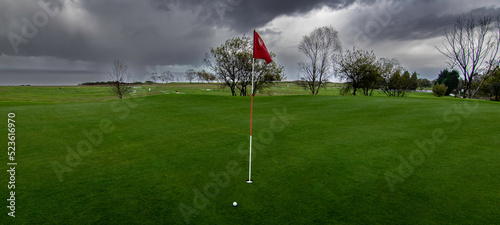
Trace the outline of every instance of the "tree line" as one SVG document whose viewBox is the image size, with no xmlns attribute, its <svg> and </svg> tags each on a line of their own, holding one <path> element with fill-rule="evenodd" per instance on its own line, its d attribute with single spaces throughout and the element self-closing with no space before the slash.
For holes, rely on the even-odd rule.
<svg viewBox="0 0 500 225">
<path fill-rule="evenodd" d="M 498 99 L 498 77 L 500 62 L 499 50 L 500 44 L 500 16 L 495 19 L 491 16 L 470 16 L 457 17 L 453 28 L 445 31 L 444 37 L 445 41 L 439 51 L 447 57 L 449 65 L 453 70 L 451 72 L 447 70 L 442 71 L 437 80 L 433 83 L 425 79 L 419 79 L 416 72 L 411 73 L 403 68 L 397 59 L 377 58 L 374 52 L 355 48 L 344 51 L 336 30 L 330 26 L 316 28 L 308 35 L 304 36 L 298 47 L 299 52 L 303 53 L 307 60 L 299 63 L 300 73 L 299 78 L 306 87 L 310 90 L 313 95 L 317 95 L 319 90 L 331 77 L 335 76 L 345 83 L 341 90 L 342 94 L 356 95 L 360 93 L 367 96 L 371 96 L 374 90 L 380 90 L 388 96 L 405 96 L 406 91 L 434 85 L 437 92 L 447 95 L 454 91 L 460 94 L 465 98 L 473 98 L 477 95 L 487 95 L 491 98 Z"/>
<path fill-rule="evenodd" d="M 433 91 L 436 96 L 446 96 L 451 94 L 455 94 L 455 96 L 467 94 L 464 90 L 465 90 L 466 83 L 460 76 L 457 70 L 448 71 L 450 70 L 446 69 L 441 71 L 437 78 L 434 82 Z M 469 90 L 477 90 L 476 95 L 475 93 L 476 98 L 489 99 L 495 101 L 500 101 L 500 68 L 496 68 L 489 76 L 484 82 L 481 77 L 474 78 L 470 84 Z"/>
<path fill-rule="evenodd" d="M 161 73 L 161 74 L 157 72 L 152 72 L 150 78 L 151 78 L 153 83 L 156 83 L 160 81 L 162 83 L 167 83 L 170 81 L 174 81 L 174 77 L 172 73 L 169 71 L 165 71 Z"/>
<path fill-rule="evenodd" d="M 419 79 L 417 72 L 409 73 L 396 58 L 378 58 L 374 52 L 355 48 L 344 50 L 338 36 L 338 32 L 331 26 L 318 27 L 309 34 L 304 36 L 298 46 L 298 51 L 304 55 L 306 60 L 298 63 L 300 84 L 310 91 L 312 95 L 317 95 L 322 87 L 334 76 L 344 82 L 340 92 L 345 95 L 361 95 L 371 96 L 374 90 L 379 90 L 388 96 L 404 97 L 406 92 L 434 85 L 437 92 L 447 95 L 453 92 L 460 94 L 465 98 L 473 98 L 477 96 L 489 96 L 498 100 L 498 77 L 500 62 L 499 50 L 500 44 L 500 16 L 495 20 L 490 16 L 471 16 L 457 17 L 454 27 L 449 30 L 445 30 L 443 47 L 437 49 L 448 59 L 449 66 L 453 71 L 444 70 L 434 82 L 424 79 Z M 284 67 L 275 60 L 266 65 L 262 60 L 255 60 L 254 69 L 252 52 L 253 42 L 249 36 L 230 38 L 219 46 L 210 48 L 203 60 L 203 65 L 207 67 L 209 71 L 196 71 L 192 69 L 186 71 L 185 77 L 190 83 L 196 79 L 200 82 L 210 82 L 217 81 L 230 89 L 233 96 L 246 96 L 249 91 L 254 92 L 261 90 L 285 79 Z M 160 75 L 156 74 L 150 75 L 154 82 L 167 82 L 174 79 L 170 71 L 166 71 Z M 255 72 L 255 81 L 254 90 L 249 90 L 252 78 L 252 68 Z M 115 72 L 110 72 L 114 84 L 122 82 L 116 76 L 112 76 Z M 273 59 L 276 55 L 272 52 L 269 52 Z"/>
<path fill-rule="evenodd" d="M 336 76 L 345 82 L 344 86 L 341 90 L 341 94 L 348 95 L 356 95 L 359 91 L 366 96 L 371 96 L 374 90 L 380 90 L 388 96 L 404 97 L 406 92 L 416 90 L 419 84 L 418 80 L 418 76 L 416 72 L 411 73 L 405 70 L 397 59 L 377 58 L 373 51 L 362 50 L 353 48 L 352 50 L 347 50 L 346 53 L 338 56 L 338 66 L 336 69 Z"/>
<path fill-rule="evenodd" d="M 341 90 L 341 94 L 346 95 L 356 95 L 360 93 L 367 96 L 371 96 L 374 90 L 381 90 L 388 96 L 395 96 L 404 97 L 407 90 L 416 90 L 419 85 L 427 85 L 427 82 L 419 82 L 416 71 L 411 75 L 409 71 L 405 71 L 397 59 L 378 58 L 373 51 L 368 51 L 354 48 L 351 50 L 343 51 L 341 43 L 338 37 L 338 32 L 332 26 L 318 27 L 308 35 L 304 36 L 298 47 L 299 51 L 305 55 L 307 60 L 299 63 L 299 68 L 301 73 L 299 78 L 303 86 L 309 89 L 313 95 L 317 95 L 321 87 L 323 87 L 330 78 L 334 76 L 344 82 L 344 86 Z"/>
<path fill-rule="evenodd" d="M 191 84 L 193 80 L 198 80 L 198 83 L 203 82 L 201 83 L 205 82 L 209 83 L 217 81 L 217 77 L 212 73 L 209 72 L 205 70 L 196 71 L 193 69 L 188 69 L 185 73 L 185 77 Z"/>
</svg>

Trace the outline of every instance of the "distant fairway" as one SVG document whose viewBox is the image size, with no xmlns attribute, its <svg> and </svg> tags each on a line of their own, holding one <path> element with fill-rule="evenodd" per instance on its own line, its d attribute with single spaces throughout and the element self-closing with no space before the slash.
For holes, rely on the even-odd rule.
<svg viewBox="0 0 500 225">
<path fill-rule="evenodd" d="M 208 85 L 153 86 L 151 93 L 148 86 L 138 87 L 132 98 L 119 101 L 108 93 L 105 87 L 42 87 L 0 87 L 0 114 L 5 121 L 9 112 L 16 113 L 17 172 L 16 195 L 16 218 L 8 218 L 4 200 L 0 224 L 91 224 L 186 224 L 186 217 L 193 224 L 494 224 L 500 222 L 500 103 L 435 97 L 430 94 L 413 94 L 406 98 L 337 96 L 338 92 L 330 89 L 324 96 L 311 96 L 296 86 L 278 86 L 255 97 L 253 184 L 246 184 L 248 169 L 249 98 L 228 96 L 228 91 Z M 8 161 L 6 152 L 2 158 L 4 171 L 0 179 L 5 184 L 0 191 L 3 200 L 8 198 L 6 165 Z M 61 182 L 53 168 L 69 169 L 60 174 Z M 6 122 L 0 136 L 7 137 Z M 190 214 L 183 217 L 181 209 Z M 238 202 L 238 207 L 231 206 L 234 201 Z"/>
</svg>

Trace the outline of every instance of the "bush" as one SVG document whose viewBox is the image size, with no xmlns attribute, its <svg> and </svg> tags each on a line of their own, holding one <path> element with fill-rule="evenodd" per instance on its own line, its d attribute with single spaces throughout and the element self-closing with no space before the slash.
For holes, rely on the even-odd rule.
<svg viewBox="0 0 500 225">
<path fill-rule="evenodd" d="M 459 82 L 459 72 L 455 70 L 451 71 L 451 72 L 446 69 L 439 74 L 437 81 L 436 79 L 436 83 L 446 85 L 448 88 L 446 92 L 445 91 L 445 95 L 450 95 L 453 91 L 457 89 Z"/>
<path fill-rule="evenodd" d="M 345 83 L 340 89 L 340 95 L 345 96 L 352 95 L 352 84 L 349 83 Z"/>
<path fill-rule="evenodd" d="M 447 91 L 448 87 L 447 87 L 443 84 L 437 84 L 433 86 L 432 90 L 435 96 L 436 95 L 437 97 L 441 97 L 441 96 L 445 95 L 446 91 Z"/>
</svg>

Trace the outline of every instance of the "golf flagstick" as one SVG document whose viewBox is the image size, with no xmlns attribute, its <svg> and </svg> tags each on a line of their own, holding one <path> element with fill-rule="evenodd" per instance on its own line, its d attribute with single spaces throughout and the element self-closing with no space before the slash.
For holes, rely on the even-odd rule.
<svg viewBox="0 0 500 225">
<path fill-rule="evenodd" d="M 250 183 L 254 182 L 251 180 L 251 169 L 252 151 L 252 132 L 253 108 L 254 86 L 254 63 L 255 59 L 253 57 L 252 59 L 252 75 L 251 73 L 252 78 L 252 82 L 251 97 L 251 109 L 250 128 L 250 138 L 249 161 L 249 178 L 246 183 Z"/>
<path fill-rule="evenodd" d="M 264 43 L 264 42 L 258 33 L 254 30 L 253 50 L 252 67 L 252 75 L 251 73 L 252 79 L 251 101 L 251 108 L 250 129 L 250 141 L 249 162 L 249 178 L 246 183 L 253 183 L 252 179 L 251 178 L 251 172 L 252 150 L 252 132 L 253 108 L 254 86 L 254 69 L 255 59 L 264 59 L 268 65 L 272 61 L 271 57 Z"/>
</svg>

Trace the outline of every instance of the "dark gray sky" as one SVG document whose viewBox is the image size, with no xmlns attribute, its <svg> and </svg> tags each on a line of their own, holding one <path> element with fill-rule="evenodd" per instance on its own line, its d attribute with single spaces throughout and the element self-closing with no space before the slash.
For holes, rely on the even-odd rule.
<svg viewBox="0 0 500 225">
<path fill-rule="evenodd" d="M 123 58 L 128 65 L 134 81 L 145 81 L 151 72 L 169 70 L 181 78 L 186 69 L 201 69 L 203 56 L 211 47 L 219 45 L 228 38 L 245 34 L 250 36 L 253 29 L 258 30 L 269 49 L 277 54 L 276 60 L 284 65 L 289 81 L 297 78 L 297 63 L 303 59 L 296 47 L 301 39 L 316 27 L 330 25 L 337 29 L 344 49 L 354 47 L 374 51 L 380 57 L 398 58 L 407 69 L 418 72 L 422 77 L 434 79 L 439 71 L 447 67 L 445 59 L 435 48 L 443 41 L 442 35 L 445 29 L 453 25 L 456 17 L 469 13 L 483 15 L 500 15 L 500 2 L 496 0 L 406 0 L 402 1 L 376 0 L 310 0 L 304 1 L 282 0 L 139 0 L 0 0 L 0 85 L 23 84 L 74 84 L 89 81 L 107 80 L 106 73 L 115 57 Z"/>
</svg>

